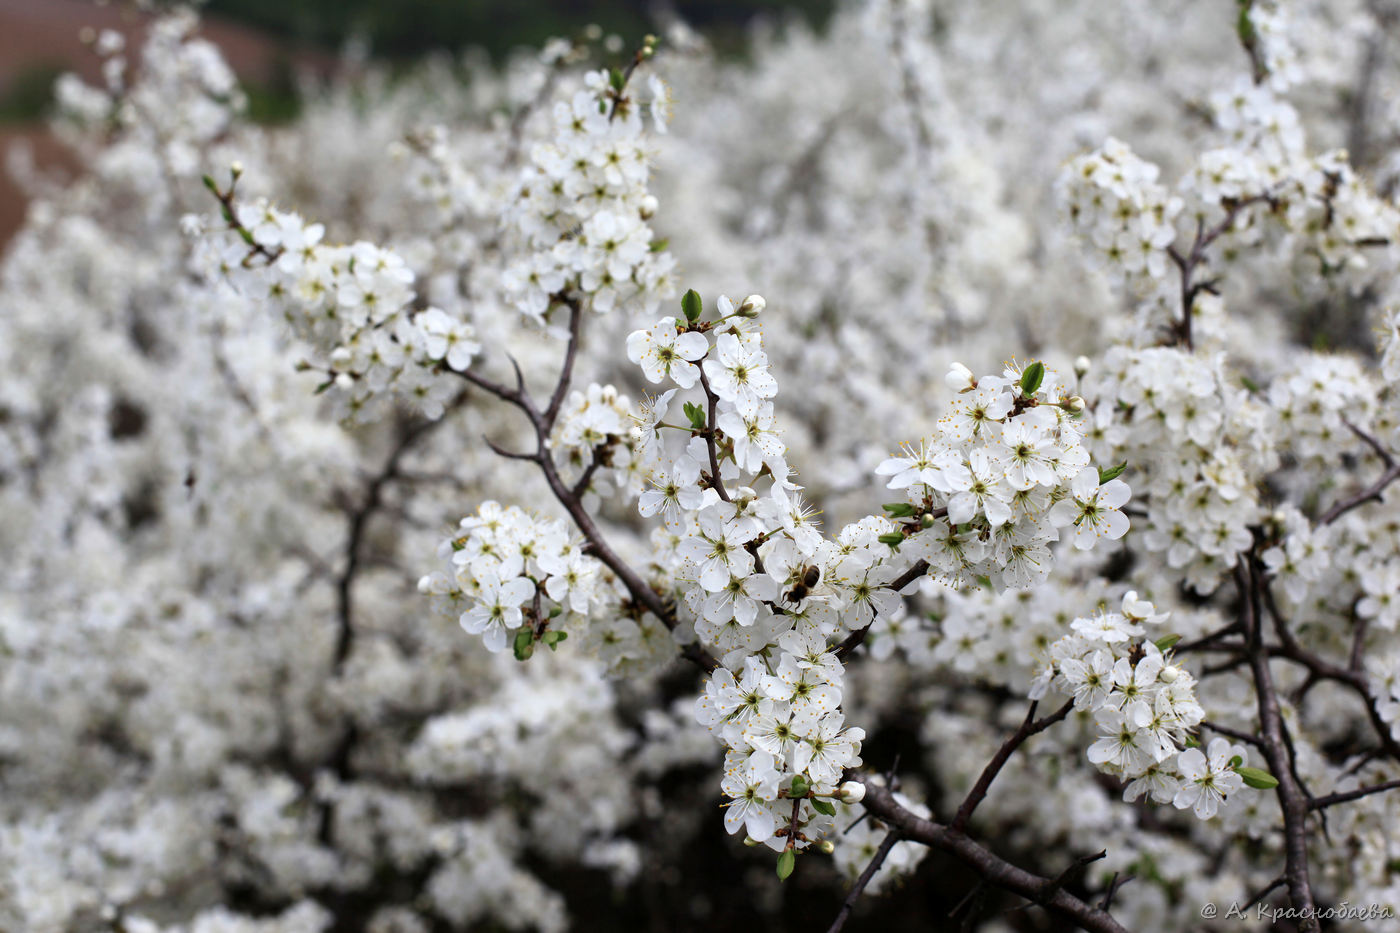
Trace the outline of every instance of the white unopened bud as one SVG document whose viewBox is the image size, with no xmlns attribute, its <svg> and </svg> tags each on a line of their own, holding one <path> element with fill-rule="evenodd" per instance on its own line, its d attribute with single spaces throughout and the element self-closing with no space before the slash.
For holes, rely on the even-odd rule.
<svg viewBox="0 0 1400 933">
<path fill-rule="evenodd" d="M 1085 400 L 1079 396 L 1073 396 L 1064 402 L 1064 407 L 1068 410 L 1075 413 L 1079 413 L 1084 411 L 1086 406 Z"/>
<path fill-rule="evenodd" d="M 838 791 L 841 799 L 845 802 L 851 804 L 858 803 L 864 798 L 866 791 L 865 784 L 854 781 L 847 781 L 841 785 Z"/>
<path fill-rule="evenodd" d="M 1091 362 L 1087 356 L 1080 355 L 1074 362 L 1074 371 L 1078 377 L 1082 378 L 1088 372 L 1091 367 Z"/>
<path fill-rule="evenodd" d="M 766 300 L 761 296 L 756 294 L 747 296 L 738 309 L 740 314 L 750 317 L 754 317 L 766 307 Z"/>
<path fill-rule="evenodd" d="M 976 387 L 977 382 L 971 370 L 959 362 L 955 362 L 945 377 L 945 383 L 951 388 L 958 392 L 964 392 Z"/>
<path fill-rule="evenodd" d="M 1174 665 L 1168 665 L 1161 669 L 1158 676 L 1161 681 L 1167 683 L 1174 683 L 1182 674 L 1181 669 Z"/>
<path fill-rule="evenodd" d="M 239 160 L 234 160 L 231 164 L 230 169 L 232 176 L 236 178 L 242 175 L 244 171 L 244 164 Z"/>
<path fill-rule="evenodd" d="M 644 222 L 652 218 L 659 207 L 659 200 L 653 195 L 647 195 L 641 199 L 639 210 L 639 215 Z"/>
<path fill-rule="evenodd" d="M 833 853 L 835 849 L 834 843 L 828 839 L 823 839 L 819 845 L 820 851 L 824 854 L 829 855 Z"/>
</svg>

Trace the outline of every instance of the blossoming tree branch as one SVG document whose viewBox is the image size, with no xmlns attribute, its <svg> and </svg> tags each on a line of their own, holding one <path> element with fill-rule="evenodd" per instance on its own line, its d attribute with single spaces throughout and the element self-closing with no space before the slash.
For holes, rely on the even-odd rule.
<svg viewBox="0 0 1400 933">
<path fill-rule="evenodd" d="M 708 769 L 690 833 L 724 832 L 762 851 L 768 884 L 829 889 L 831 931 L 935 856 L 973 878 L 952 911 L 970 926 L 1029 911 L 1090 931 L 1194 929 L 1206 903 L 1272 904 L 1310 931 L 1345 904 L 1400 910 L 1400 845 L 1389 838 L 1400 780 L 1400 552 L 1394 484 L 1400 477 L 1400 233 L 1394 141 L 1374 132 L 1376 88 L 1400 87 L 1377 39 L 1359 86 L 1345 83 L 1319 23 L 1391 23 L 1381 6 L 1249 2 L 1200 22 L 1190 98 L 1114 101 L 1047 165 L 1039 144 L 998 156 L 999 129 L 959 110 L 961 62 L 931 25 L 971 37 L 978 16 L 1027 17 L 1018 5 L 960 13 L 883 0 L 845 9 L 828 37 L 774 39 L 773 63 L 716 74 L 694 34 L 682 29 L 627 52 L 595 35 L 564 41 L 472 93 L 428 75 L 410 95 L 499 94 L 510 106 L 480 127 L 401 125 L 401 106 L 332 100 L 307 139 L 238 129 L 235 88 L 187 14 L 157 22 L 141 70 L 130 70 L 119 37 L 95 40 L 107 86 L 66 85 L 65 102 L 98 176 L 132 188 L 141 219 L 111 212 L 100 186 L 63 202 L 84 224 L 39 215 L 7 263 L 6 287 L 35 308 L 45 247 L 87 271 L 106 227 L 180 228 L 145 266 L 118 260 L 104 276 L 137 284 L 46 297 L 76 322 L 116 292 L 130 297 L 90 354 L 115 390 L 94 388 L 87 416 L 54 442 L 35 389 L 7 401 L 4 494 L 44 502 L 43 470 L 79 477 L 117 461 L 132 485 L 64 507 L 41 541 L 168 555 L 97 601 L 79 588 L 46 609 L 78 631 L 137 632 L 151 658 L 201 657 L 230 672 L 222 691 L 272 697 L 262 726 L 235 734 L 217 688 L 193 705 L 197 683 L 104 672 L 120 697 L 111 755 L 130 764 L 103 794 L 167 815 L 107 836 L 104 869 L 38 858 L 35 879 L 0 859 L 34 930 L 94 912 L 115 929 L 172 933 L 157 905 L 210 925 L 234 915 L 260 933 L 328 930 L 357 910 L 381 933 L 494 919 L 512 928 L 564 929 L 565 905 L 527 853 L 605 870 L 624 886 L 667 857 L 654 837 L 683 831 L 657 789 L 681 765 Z M 347 192 L 285 166 L 343 120 L 379 120 L 405 193 Z M 792 92 L 785 60 L 848 62 L 853 91 L 817 81 L 786 145 L 768 153 L 752 136 Z M 64 644 L 0 630 L 23 658 L 5 689 L 33 703 Z M 0 858 L 104 819 L 74 803 L 47 823 L 18 817 Z M 199 856 L 120 855 L 202 814 L 218 815 Z M 8 326 L 54 368 L 76 326 L 34 310 Z M 1309 148 L 1339 131 L 1304 92 L 1352 94 L 1351 150 Z M 899 718 L 913 723 L 919 762 L 872 751 Z M 191 406 L 173 405 L 158 373 L 179 359 Z M 158 290 L 182 316 L 153 328 L 140 309 Z M 875 64 L 886 95 L 875 114 L 857 79 Z M 16 563 L 30 587 L 54 572 L 36 555 Z M 1061 92 L 1085 77 L 1062 61 Z M 76 699 L 72 721 L 102 734 Z M 1348 352 L 1308 348 L 1324 332 Z"/>
</svg>

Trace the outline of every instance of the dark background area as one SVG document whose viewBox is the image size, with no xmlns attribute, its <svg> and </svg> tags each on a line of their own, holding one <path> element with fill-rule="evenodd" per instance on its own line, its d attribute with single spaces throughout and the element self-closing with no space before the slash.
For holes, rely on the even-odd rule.
<svg viewBox="0 0 1400 933">
<path fill-rule="evenodd" d="M 249 118 L 270 124 L 294 118 L 298 112 L 297 75 L 302 72 L 332 74 L 339 54 L 349 41 L 363 42 L 374 59 L 403 69 L 430 53 L 456 53 L 469 48 L 483 48 L 498 64 L 515 48 L 538 48 L 548 37 L 576 37 L 591 23 L 620 36 L 629 49 L 659 26 L 658 17 L 677 16 L 705 34 L 722 56 L 743 56 L 750 26 L 760 16 L 780 23 L 796 16 L 821 29 L 839 0 L 206 0 L 201 32 L 222 49 L 247 94 Z M 4 167 L 5 152 L 14 144 L 29 146 L 38 165 L 71 170 L 71 160 L 43 123 L 51 108 L 53 80 L 64 72 L 76 72 L 92 83 L 99 79 L 97 57 L 78 38 L 83 28 L 118 30 L 127 36 L 129 51 L 139 48 L 145 19 L 133 0 L 0 0 L 0 251 L 24 219 L 26 201 Z"/>
<path fill-rule="evenodd" d="M 298 42 L 334 50 L 352 35 L 367 38 L 377 56 L 398 60 L 435 50 L 456 50 L 470 46 L 486 48 L 497 60 L 514 48 L 538 45 L 548 37 L 573 34 L 592 22 L 632 43 L 656 26 L 653 11 L 670 11 L 706 34 L 721 49 L 734 50 L 742 46 L 745 28 L 757 16 L 802 16 L 818 27 L 827 22 L 836 0 L 667 0 L 663 4 L 646 0 L 296 0 L 209 0 L 208 11 Z"/>
</svg>

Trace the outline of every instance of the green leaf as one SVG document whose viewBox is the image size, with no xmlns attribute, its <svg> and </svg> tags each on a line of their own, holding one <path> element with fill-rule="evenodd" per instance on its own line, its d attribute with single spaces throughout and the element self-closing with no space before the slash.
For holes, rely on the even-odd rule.
<svg viewBox="0 0 1400 933">
<path fill-rule="evenodd" d="M 1188 735 L 1185 737 L 1184 745 L 1189 748 L 1199 748 L 1201 743 L 1194 735 Z"/>
<path fill-rule="evenodd" d="M 1181 634 L 1170 634 L 1157 639 L 1154 643 L 1159 650 L 1165 651 L 1175 645 L 1181 638 Z"/>
<path fill-rule="evenodd" d="M 905 536 L 899 532 L 891 532 L 879 536 L 878 540 L 883 543 L 892 547 L 896 547 L 904 542 Z"/>
<path fill-rule="evenodd" d="M 553 651 L 557 649 L 557 644 L 567 639 L 567 632 L 553 630 L 549 630 L 544 633 L 541 640 Z"/>
<path fill-rule="evenodd" d="M 707 421 L 705 411 L 701 407 L 690 402 L 686 402 L 682 408 L 693 429 L 697 431 L 704 431 L 707 426 Z"/>
<path fill-rule="evenodd" d="M 793 778 L 788 794 L 790 798 L 798 798 L 807 796 L 809 788 L 805 780 L 800 774 Z"/>
<path fill-rule="evenodd" d="M 1261 391 L 1260 386 L 1248 377 L 1241 374 L 1240 378 L 1240 382 L 1245 389 L 1252 393 L 1257 393 Z"/>
<path fill-rule="evenodd" d="M 334 383 L 334 379 L 330 379 L 317 386 L 314 392 L 315 395 L 320 395 L 329 389 Z"/>
<path fill-rule="evenodd" d="M 814 809 L 818 812 L 828 816 L 836 816 L 836 809 L 834 805 L 828 801 L 820 798 L 812 798 L 811 803 Z"/>
<path fill-rule="evenodd" d="M 618 90 L 623 89 L 625 82 L 625 77 L 622 71 L 616 68 L 610 68 L 610 82 L 612 87 Z"/>
<path fill-rule="evenodd" d="M 703 302 L 700 296 L 693 288 L 686 292 L 681 301 L 682 310 L 688 320 L 692 322 L 698 321 L 703 313 Z"/>
<path fill-rule="evenodd" d="M 1027 397 L 1033 396 L 1042 384 L 1045 373 L 1045 367 L 1040 361 L 1032 363 L 1023 370 L 1020 385 L 1023 395 Z"/>
<path fill-rule="evenodd" d="M 649 247 L 651 252 L 655 253 L 665 251 L 669 245 L 669 238 L 662 238 L 652 242 Z"/>
<path fill-rule="evenodd" d="M 778 858 L 776 869 L 780 881 L 784 881 L 791 876 L 795 867 L 795 851 L 791 849 L 787 849 Z"/>
<path fill-rule="evenodd" d="M 906 503 L 889 503 L 882 505 L 882 509 L 887 512 L 893 517 L 910 517 L 916 514 L 918 510 L 914 505 Z"/>
<path fill-rule="evenodd" d="M 534 649 L 534 632 L 528 627 L 522 627 L 517 633 L 514 639 L 513 648 L 516 659 L 523 662 L 532 656 Z"/>
<path fill-rule="evenodd" d="M 202 178 L 203 183 L 206 188 L 218 198 L 221 194 L 215 181 L 212 176 L 205 174 Z"/>
<path fill-rule="evenodd" d="M 1232 769 L 1236 769 L 1243 765 L 1244 760 L 1242 756 L 1236 755 L 1231 758 L 1229 765 Z"/>
<path fill-rule="evenodd" d="M 1271 774 L 1263 770 L 1250 767 L 1236 767 L 1236 772 L 1248 786 L 1257 789 L 1266 790 L 1276 788 L 1279 783 L 1278 779 Z"/>
<path fill-rule="evenodd" d="M 1124 462 L 1106 469 L 1102 467 L 1098 467 L 1100 486 L 1119 477 L 1126 469 L 1128 463 Z"/>
</svg>

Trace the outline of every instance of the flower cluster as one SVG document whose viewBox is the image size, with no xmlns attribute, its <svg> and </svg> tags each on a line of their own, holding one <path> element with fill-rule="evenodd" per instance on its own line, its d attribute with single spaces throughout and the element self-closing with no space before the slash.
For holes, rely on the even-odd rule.
<svg viewBox="0 0 1400 933">
<path fill-rule="evenodd" d="M 931 437 L 878 465 L 877 474 L 890 477 L 887 488 L 902 490 L 906 501 L 887 508 L 894 515 L 912 516 L 931 531 L 915 535 L 902 548 L 908 555 L 928 562 L 931 574 L 955 586 L 982 578 L 1010 587 L 1030 586 L 1047 578 L 1052 565 L 1050 547 L 1066 528 L 1076 550 L 1091 550 L 1101 539 L 1116 540 L 1125 534 L 1130 524 L 1120 509 L 1131 496 L 1127 484 L 1090 466 L 1090 453 L 1083 443 L 1081 414 L 1086 404 L 1052 371 L 1035 362 L 1023 369 L 1009 368 L 1001 375 L 975 379 L 967 368 L 957 363 L 946 379 L 959 393 Z"/>
<path fill-rule="evenodd" d="M 1162 624 L 1168 616 L 1130 590 L 1123 598 L 1120 610 L 1074 619 L 1069 633 L 1050 646 L 1029 695 L 1037 700 L 1052 691 L 1073 697 L 1074 709 L 1091 714 L 1100 738 L 1089 747 L 1086 757 L 1101 771 L 1127 782 L 1123 799 L 1133 801 L 1147 795 L 1160 804 L 1170 802 L 1179 809 L 1192 808 L 1197 818 L 1210 819 L 1228 795 L 1243 786 L 1234 769 L 1246 759 L 1243 749 L 1217 737 L 1203 756 L 1191 735 L 1206 716 L 1195 694 L 1196 680 L 1154 641 L 1141 640 L 1151 626 Z"/>
<path fill-rule="evenodd" d="M 1137 294 L 1150 293 L 1167 277 L 1170 266 L 1166 249 L 1177 238 L 1174 222 L 1184 203 L 1158 181 L 1159 167 L 1136 156 L 1127 144 L 1111 137 L 1097 150 L 1073 159 L 1061 174 L 1056 186 L 1056 199 L 1071 228 L 1089 242 L 1100 265 L 1113 280 L 1124 283 Z"/>
<path fill-rule="evenodd" d="M 696 703 L 696 717 L 727 746 L 722 792 L 729 798 L 724 824 L 731 834 L 745 827 L 748 837 L 776 849 L 803 848 L 831 833 L 834 827 L 834 801 L 843 797 L 839 784 L 844 769 L 860 765 L 859 751 L 864 730 L 845 726 L 841 710 L 843 666 L 820 635 L 789 631 L 778 638 L 779 659 L 775 666 L 759 656 L 747 658 L 739 679 L 722 667 L 711 676 Z"/>
<path fill-rule="evenodd" d="M 1110 349 L 1090 380 L 1097 402 L 1086 431 L 1089 446 L 1099 458 L 1128 460 L 1144 477 L 1138 485 L 1149 514 L 1142 543 L 1148 550 L 1164 554 L 1168 567 L 1181 571 L 1198 591 L 1209 592 L 1253 540 L 1248 527 L 1261 516 L 1256 487 L 1250 479 L 1278 463 L 1267 430 L 1267 411 L 1241 386 L 1231 385 L 1220 357 L 1188 354 L 1174 348 Z M 1164 429 L 1178 440 L 1167 452 L 1158 443 Z"/>
<path fill-rule="evenodd" d="M 446 612 L 459 614 L 460 626 L 469 633 L 481 635 L 488 651 L 501 652 L 513 638 L 517 656 L 527 656 L 539 640 L 553 648 L 568 635 L 558 626 L 567 623 L 570 617 L 586 616 L 595 602 L 603 598 L 606 588 L 599 561 L 583 553 L 580 542 L 562 520 L 535 518 L 514 505 L 503 509 L 497 502 L 485 502 L 474 516 L 461 519 L 461 534 L 443 543 L 440 555 L 450 561 L 452 573 L 436 572 L 419 579 L 419 591 L 434 596 Z"/>
<path fill-rule="evenodd" d="M 302 365 L 325 374 L 324 388 L 335 388 L 347 414 L 368 420 L 384 407 L 370 402 L 391 392 L 409 400 L 429 418 L 440 417 L 457 384 L 439 375 L 442 367 L 465 371 L 481 349 L 471 323 L 434 307 L 412 314 L 414 273 L 399 254 L 365 241 L 343 246 L 323 244 L 324 227 L 259 199 L 231 207 L 233 187 L 225 193 L 228 228 L 203 240 L 199 258 L 206 276 L 224 280 L 240 293 L 269 301 L 291 329 L 318 357 Z M 191 218 L 189 228 L 201 233 L 204 222 Z"/>
<path fill-rule="evenodd" d="M 648 222 L 657 209 L 657 199 L 648 192 L 649 159 L 644 132 L 644 112 L 650 114 L 652 125 L 664 133 L 665 87 L 653 74 L 648 81 L 651 105 L 646 108 L 624 93 L 622 73 L 598 71 L 586 74 L 584 86 L 553 105 L 554 138 L 534 146 L 516 187 L 515 201 L 505 215 L 526 246 L 525 253 L 509 265 L 502 278 L 507 295 L 524 316 L 541 323 L 560 294 L 580 295 L 588 308 L 603 313 L 616 307 L 643 313 L 652 311 L 660 300 L 672 296 L 674 259 L 655 238 Z M 650 55 L 650 45 L 639 54 Z"/>
</svg>

